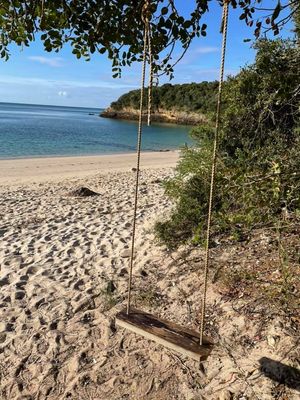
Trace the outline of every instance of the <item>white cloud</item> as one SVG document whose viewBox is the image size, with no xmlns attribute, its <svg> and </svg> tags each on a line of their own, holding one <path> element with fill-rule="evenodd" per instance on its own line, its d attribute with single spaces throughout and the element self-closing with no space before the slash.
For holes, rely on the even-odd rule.
<svg viewBox="0 0 300 400">
<path fill-rule="evenodd" d="M 58 94 L 60 96 L 65 97 L 69 94 L 65 91 L 59 91 Z"/>
<path fill-rule="evenodd" d="M 198 47 L 194 49 L 192 49 L 193 54 L 194 53 L 201 54 L 205 54 L 214 53 L 219 51 L 219 48 L 217 47 L 211 47 L 207 46 L 205 47 Z"/>
<path fill-rule="evenodd" d="M 207 55 L 207 57 L 212 58 L 216 57 L 217 53 L 219 52 L 219 48 L 214 46 L 199 46 L 197 47 L 193 47 L 189 48 L 188 52 L 180 62 L 180 65 L 186 65 L 191 64 L 196 61 L 203 60 L 203 56 Z M 175 61 L 180 55 L 181 54 L 177 54 L 173 57 Z"/>
<path fill-rule="evenodd" d="M 66 90 L 69 88 L 96 88 L 103 89 L 101 88 L 114 89 L 129 89 L 138 87 L 138 80 L 135 85 L 131 84 L 128 84 L 116 79 L 113 79 L 105 81 L 99 79 L 91 80 L 80 81 L 64 80 L 57 80 L 41 78 L 29 77 L 23 77 L 8 75 L 0 75 L 0 83 L 10 83 L 26 85 L 37 85 L 49 87 L 56 87 L 60 91 Z"/>
<path fill-rule="evenodd" d="M 178 78 L 176 79 L 176 83 L 180 83 L 199 82 L 204 81 L 218 80 L 220 73 L 219 68 L 210 68 L 206 69 L 199 68 L 199 65 L 193 65 L 182 65 L 178 67 Z M 236 75 L 239 71 L 238 69 L 230 68 L 226 68 L 224 72 L 224 76 L 226 77 L 229 75 Z"/>
<path fill-rule="evenodd" d="M 111 102 L 115 100 L 126 91 L 135 87 L 124 82 L 123 83 L 118 80 L 93 80 L 90 79 L 85 81 L 65 80 L 61 79 L 57 80 L 32 77 L 22 77 L 10 75 L 0 75 L 0 101 L 39 104 L 47 104 L 90 107 L 107 107 Z"/>
<path fill-rule="evenodd" d="M 28 59 L 32 61 L 38 62 L 38 63 L 52 67 L 62 67 L 63 65 L 63 59 L 59 57 L 50 58 L 42 56 L 29 56 Z"/>
</svg>

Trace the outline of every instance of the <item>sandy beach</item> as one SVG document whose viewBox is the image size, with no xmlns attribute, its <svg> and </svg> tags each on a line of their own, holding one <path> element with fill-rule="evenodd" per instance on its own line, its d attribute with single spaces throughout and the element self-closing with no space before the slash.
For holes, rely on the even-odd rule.
<svg viewBox="0 0 300 400">
<path fill-rule="evenodd" d="M 126 302 L 135 172 L 135 155 L 131 155 L 33 159 L 0 161 L 0 213 L 1 217 L 0 272 L 0 398 L 4 400 L 31 399 L 121 400 L 218 399 L 271 400 L 277 387 L 273 380 L 267 378 L 260 368 L 262 357 L 289 365 L 297 356 L 297 333 L 287 335 L 288 325 L 285 320 L 271 315 L 262 325 L 257 313 L 243 314 L 246 300 L 242 297 L 233 301 L 215 284 L 219 266 L 239 261 L 242 250 L 246 262 L 261 260 L 260 251 L 249 253 L 237 245 L 226 249 L 225 253 L 217 248 L 213 251 L 214 262 L 209 281 L 206 333 L 216 342 L 213 352 L 202 368 L 194 361 L 114 325 L 114 317 Z M 153 232 L 153 224 L 159 218 L 165 218 L 173 206 L 163 193 L 162 181 L 172 175 L 178 156 L 178 152 L 143 153 L 142 160 L 133 291 L 133 303 L 138 307 L 190 328 L 199 329 L 199 314 L 203 281 L 203 249 L 184 246 L 175 252 L 168 252 L 165 247 L 158 244 Z M 91 197 L 75 197 L 72 192 L 80 186 L 86 186 L 99 194 Z M 299 391 L 290 387 L 287 399 L 298 399 Z"/>
<path fill-rule="evenodd" d="M 136 166 L 136 154 L 130 153 L 128 154 L 89 156 L 36 158 L 0 160 L 0 185 L 4 184 L 29 183 L 51 181 L 60 181 L 66 178 L 81 178 L 93 175 L 100 172 L 119 171 L 125 171 Z M 163 151 L 159 152 L 145 152 L 142 156 L 142 163 L 144 168 L 151 168 L 174 167 L 178 159 L 179 155 L 179 151 Z"/>
</svg>

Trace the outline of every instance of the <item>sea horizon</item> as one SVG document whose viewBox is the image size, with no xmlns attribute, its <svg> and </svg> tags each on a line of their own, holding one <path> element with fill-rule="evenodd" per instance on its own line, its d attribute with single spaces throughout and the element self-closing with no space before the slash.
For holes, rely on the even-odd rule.
<svg viewBox="0 0 300 400">
<path fill-rule="evenodd" d="M 102 118 L 98 115 L 104 108 L 48 105 L 0 102 L 0 160 L 63 157 L 131 153 L 136 151 L 137 122 Z M 186 143 L 193 143 L 188 135 L 189 127 L 160 123 L 156 123 L 149 127 L 145 126 L 142 144 L 142 151 L 146 152 L 153 151 L 176 150 Z"/>
<path fill-rule="evenodd" d="M 67 108 L 71 108 L 88 109 L 92 109 L 101 111 L 102 110 L 106 109 L 108 106 L 104 107 L 91 107 L 81 106 L 63 105 L 46 104 L 32 103 L 13 102 L 6 102 L 0 101 L 0 106 L 3 104 L 13 105 L 17 105 L 26 106 L 26 105 L 31 106 L 37 106 L 48 107 Z"/>
</svg>

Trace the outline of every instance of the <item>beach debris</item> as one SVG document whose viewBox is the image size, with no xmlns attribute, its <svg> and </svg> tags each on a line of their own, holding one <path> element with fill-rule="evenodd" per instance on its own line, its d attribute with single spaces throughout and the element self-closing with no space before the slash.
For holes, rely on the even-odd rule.
<svg viewBox="0 0 300 400">
<path fill-rule="evenodd" d="M 69 196 L 84 197 L 99 196 L 100 194 L 92 190 L 87 187 L 81 186 L 74 190 L 69 193 L 71 195 Z"/>
<path fill-rule="evenodd" d="M 157 178 L 157 179 L 152 180 L 151 183 L 155 184 L 159 184 L 162 183 L 162 179 Z"/>
</svg>

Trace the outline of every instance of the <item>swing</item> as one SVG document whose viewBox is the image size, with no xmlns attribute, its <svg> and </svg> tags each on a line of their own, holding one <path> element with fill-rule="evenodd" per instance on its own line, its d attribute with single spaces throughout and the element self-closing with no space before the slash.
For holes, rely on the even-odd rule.
<svg viewBox="0 0 300 400">
<path fill-rule="evenodd" d="M 152 66 L 150 19 L 149 0 L 146 0 L 143 10 L 144 34 L 143 38 L 144 44 L 143 53 L 139 116 L 137 148 L 137 160 L 135 193 L 132 234 L 131 253 L 129 268 L 129 273 L 127 307 L 117 314 L 115 319 L 116 325 L 127 329 L 146 338 L 154 341 L 193 359 L 197 361 L 201 361 L 207 358 L 212 350 L 213 344 L 211 340 L 204 335 L 207 287 L 209 263 L 210 259 L 210 240 L 211 218 L 213 202 L 218 143 L 219 128 L 224 71 L 228 18 L 228 2 L 225 0 L 223 5 L 222 26 L 221 32 L 223 36 L 222 45 L 220 75 L 217 104 L 214 144 L 212 157 L 211 178 L 207 222 L 206 245 L 204 272 L 204 285 L 202 303 L 200 328 L 198 332 L 165 320 L 140 310 L 131 307 L 132 272 L 133 268 L 135 245 L 136 223 L 140 169 L 141 146 L 143 119 L 143 101 L 145 85 L 145 76 L 147 52 L 149 53 L 150 74 L 148 92 L 148 126 L 151 122 L 151 90 L 153 77 Z"/>
</svg>

